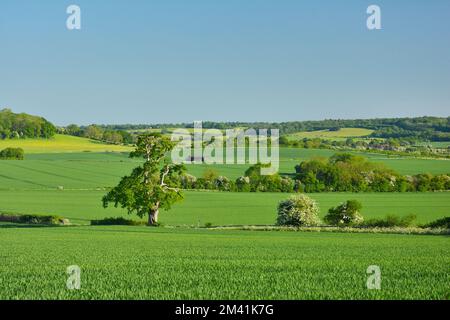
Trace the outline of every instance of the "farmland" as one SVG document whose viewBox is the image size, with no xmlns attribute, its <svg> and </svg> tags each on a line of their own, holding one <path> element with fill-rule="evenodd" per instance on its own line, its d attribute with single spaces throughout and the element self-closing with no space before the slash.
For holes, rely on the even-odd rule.
<svg viewBox="0 0 450 320">
<path fill-rule="evenodd" d="M 359 138 L 368 136 L 375 131 L 367 129 L 361 128 L 342 128 L 336 131 L 326 130 L 308 131 L 304 131 L 295 133 L 288 135 L 288 139 L 300 139 L 307 138 L 311 139 L 318 138 L 322 139 L 339 140 L 350 138 Z"/>
<path fill-rule="evenodd" d="M 68 228 L 35 228 L 3 229 L 0 233 L 0 241 L 9 245 L 0 247 L 0 284 L 0 299 L 337 299 L 443 299 L 448 297 L 448 274 L 449 255 L 448 238 L 440 236 L 411 236 L 391 235 L 270 232 L 216 231 L 136 227 L 72 227 Z M 367 277 L 366 268 L 373 264 L 381 265 L 383 274 L 382 283 L 383 290 L 367 290 L 365 286 Z M 75 264 L 81 267 L 81 290 L 70 291 L 65 288 L 67 266 Z"/>
<path fill-rule="evenodd" d="M 129 217 L 124 209 L 101 208 L 101 197 L 140 161 L 129 159 L 125 147 L 105 145 L 81 138 L 58 136 L 51 142 L 20 140 L 27 152 L 25 161 L 0 161 L 0 211 L 27 214 L 57 214 L 70 219 L 74 226 L 45 228 L 0 224 L 0 242 L 8 245 L 0 246 L 0 299 L 280 299 L 443 299 L 448 296 L 448 272 L 449 254 L 448 237 L 376 234 L 346 234 L 324 233 L 227 231 L 192 228 L 210 223 L 215 226 L 230 225 L 272 225 L 275 221 L 277 203 L 290 195 L 281 193 L 246 193 L 186 191 L 184 200 L 167 212 L 161 212 L 161 222 L 168 228 L 89 226 L 90 220 L 108 217 Z M 448 216 L 450 197 L 447 192 L 429 193 L 331 193 L 309 194 L 319 203 L 322 218 L 330 207 L 349 199 L 358 199 L 363 205 L 363 214 L 366 218 L 383 217 L 388 214 L 404 215 L 416 214 L 420 224 Z M 405 174 L 423 172 L 442 173 L 450 171 L 450 162 L 443 160 L 396 158 L 366 153 L 369 160 L 383 163 Z M 329 150 L 282 148 L 280 152 L 281 173 L 293 173 L 295 165 L 305 159 L 328 157 L 335 152 Z M 383 273 L 383 291 L 369 291 L 365 286 L 367 265 L 380 265 Z M 82 289 L 74 292 L 66 289 L 66 267 L 75 264 L 82 268 Z M 234 178 L 242 175 L 248 165 L 211 166 L 221 174 Z M 199 176 L 211 165 L 188 165 L 188 172 Z M 110 148 L 119 148 L 122 152 L 103 152 Z"/>
<path fill-rule="evenodd" d="M 0 150 L 9 147 L 21 148 L 24 149 L 25 153 L 53 153 L 76 152 L 104 152 L 113 151 L 117 152 L 122 151 L 131 151 L 130 147 L 106 144 L 93 140 L 78 137 L 63 135 L 55 135 L 55 137 L 48 139 L 12 139 L 0 140 Z"/>
<path fill-rule="evenodd" d="M 111 187 L 124 175 L 128 173 L 137 164 L 136 160 L 129 159 L 127 153 L 70 153 L 28 154 L 25 161 L 0 161 L 0 189 L 56 189 L 59 185 L 67 189 L 87 189 Z M 450 172 L 450 160 L 387 157 L 383 155 L 365 153 L 361 154 L 374 162 L 382 163 L 402 174 L 408 174 L 427 173 L 438 174 Z M 335 153 L 331 150 L 323 150 L 287 148 L 280 148 L 280 172 L 285 174 L 294 173 L 294 167 L 303 160 L 318 157 L 329 157 Z M 249 165 L 187 165 L 188 172 L 200 177 L 206 169 L 214 169 L 220 174 L 233 179 L 243 175 Z"/>
<path fill-rule="evenodd" d="M 276 216 L 276 207 L 279 201 L 288 197 L 288 194 L 278 193 L 239 193 L 196 191 L 186 191 L 184 200 L 173 207 L 171 211 L 162 213 L 161 220 L 165 225 L 203 225 L 208 222 L 214 225 L 255 225 L 274 224 Z M 67 190 L 63 191 L 51 190 L 12 190 L 0 192 L 1 209 L 7 212 L 42 214 L 58 214 L 70 219 L 73 223 L 88 224 L 91 219 L 100 219 L 113 216 L 127 216 L 126 211 L 113 208 L 105 209 L 101 207 L 101 197 L 107 192 L 99 190 Z M 356 199 L 362 202 L 364 217 L 383 217 L 388 214 L 405 215 L 415 213 L 418 217 L 418 222 L 425 223 L 448 215 L 448 209 L 450 205 L 450 195 L 446 192 L 439 193 L 362 193 L 358 194 L 342 193 L 330 193 L 308 194 L 318 201 L 323 216 L 329 208 L 349 199 Z"/>
</svg>

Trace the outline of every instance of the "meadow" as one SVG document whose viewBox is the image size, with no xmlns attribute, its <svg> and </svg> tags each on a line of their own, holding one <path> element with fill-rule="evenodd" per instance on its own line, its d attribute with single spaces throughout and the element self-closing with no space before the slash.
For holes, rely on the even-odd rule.
<svg viewBox="0 0 450 320">
<path fill-rule="evenodd" d="M 449 279 L 448 266 L 450 262 L 448 239 L 442 236 L 423 236 L 278 232 L 218 231 L 135 227 L 59 227 L 53 228 L 0 228 L 0 242 L 8 245 L 0 245 L 0 299 L 445 299 L 449 297 Z M 81 290 L 70 291 L 66 289 L 66 267 L 77 264 L 81 269 Z M 382 273 L 381 290 L 366 290 L 367 277 L 366 270 L 369 265 L 379 265 Z"/>
</svg>

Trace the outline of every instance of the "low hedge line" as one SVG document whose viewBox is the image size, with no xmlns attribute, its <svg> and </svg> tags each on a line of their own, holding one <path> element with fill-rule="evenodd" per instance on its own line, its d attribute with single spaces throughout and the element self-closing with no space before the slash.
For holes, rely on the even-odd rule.
<svg viewBox="0 0 450 320">
<path fill-rule="evenodd" d="M 49 225 L 66 225 L 71 224 L 69 220 L 57 215 L 39 215 L 27 214 L 23 215 L 19 214 L 4 213 L 0 213 L 0 221 L 3 222 L 19 223 L 26 224 Z"/>
<path fill-rule="evenodd" d="M 399 234 L 422 235 L 450 235 L 450 229 L 438 228 L 430 228 L 408 227 L 407 228 L 397 227 L 382 228 L 376 227 L 372 228 L 352 227 L 329 227 L 325 226 L 309 227 L 299 227 L 277 226 L 253 226 L 249 225 L 247 226 L 228 226 L 210 227 L 209 230 L 231 230 L 254 231 L 277 231 L 282 232 L 282 231 L 305 232 L 320 232 L 343 233 L 366 233 L 389 234 Z"/>
<path fill-rule="evenodd" d="M 143 221 L 136 221 L 123 218 L 119 217 L 120 218 L 107 218 L 99 220 L 91 220 L 91 224 L 92 226 L 111 225 L 119 225 L 136 226 L 143 225 L 147 224 Z"/>
</svg>

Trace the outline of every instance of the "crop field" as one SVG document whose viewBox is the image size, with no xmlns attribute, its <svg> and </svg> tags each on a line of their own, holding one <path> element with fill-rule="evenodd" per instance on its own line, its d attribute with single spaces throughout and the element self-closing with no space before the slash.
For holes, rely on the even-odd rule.
<svg viewBox="0 0 450 320">
<path fill-rule="evenodd" d="M 110 187 L 114 186 L 122 176 L 129 173 L 139 160 L 129 159 L 127 153 L 94 153 L 89 152 L 81 153 L 66 153 L 28 154 L 25 161 L 0 161 L 0 190 L 5 189 L 55 189 L 59 187 L 66 189 L 92 189 Z M 450 173 L 450 160 L 402 158 L 390 158 L 378 154 L 361 154 L 374 162 L 382 163 L 402 174 L 430 173 L 435 174 Z M 309 149 L 281 148 L 280 153 L 280 172 L 287 174 L 295 173 L 294 167 L 303 160 L 318 157 L 328 157 L 334 154 L 334 151 L 322 149 L 317 150 Z M 221 175 L 234 179 L 243 175 L 249 165 L 187 165 L 188 172 L 200 177 L 206 169 L 214 169 Z"/>
<path fill-rule="evenodd" d="M 5 228 L 0 231 L 0 242 L 7 245 L 0 246 L 0 299 L 359 299 L 444 299 L 449 297 L 449 280 L 448 266 L 450 262 L 448 239 L 442 236 L 412 236 L 390 235 L 274 232 L 217 231 L 174 229 L 160 229 L 141 227 L 70 227 L 66 228 Z M 367 275 L 366 270 L 369 265 L 380 265 L 382 272 L 382 290 L 366 290 Z M 77 264 L 81 269 L 81 290 L 70 291 L 66 289 L 66 267 Z"/>
<path fill-rule="evenodd" d="M 57 214 L 69 219 L 75 226 L 61 227 L 37 227 L 0 223 L 0 291 L 0 299 L 357 299 L 444 299 L 449 297 L 449 238 L 444 236 L 243 231 L 191 229 L 209 223 L 215 226 L 232 225 L 273 225 L 276 218 L 276 208 L 279 201 L 288 197 L 286 193 L 239 193 L 196 191 L 185 191 L 185 200 L 174 205 L 169 212 L 161 212 L 161 222 L 168 228 L 89 226 L 90 220 L 111 217 L 137 218 L 118 208 L 102 209 L 101 197 L 140 161 L 128 158 L 128 152 L 83 152 L 88 145 L 111 147 L 80 138 L 78 147 L 71 140 L 65 148 L 54 145 L 50 151 L 35 141 L 29 145 L 25 161 L 0 161 L 0 212 L 28 214 Z M 330 193 L 308 194 L 319 203 L 322 218 L 329 208 L 349 199 L 358 199 L 363 205 L 363 214 L 366 218 L 383 217 L 388 214 L 402 215 L 416 214 L 420 224 L 448 216 L 450 196 L 448 192 L 430 193 Z M 381 162 L 403 173 L 433 172 L 437 173 L 450 172 L 450 162 L 442 160 L 426 160 L 407 158 L 391 158 L 375 154 L 362 154 L 374 161 Z M 295 165 L 302 160 L 317 157 L 328 157 L 335 152 L 328 150 L 282 148 L 280 152 L 281 173 L 293 173 Z M 203 165 L 188 165 L 189 172 L 198 176 L 211 167 L 232 179 L 242 175 L 248 165 L 209 166 Z M 66 267 L 77 264 L 82 270 L 81 291 L 66 290 Z M 368 265 L 380 265 L 382 270 L 382 290 L 366 290 L 367 270 Z"/>
<path fill-rule="evenodd" d="M 187 191 L 183 201 L 174 205 L 171 211 L 161 213 L 161 222 L 167 225 L 177 225 L 202 226 L 208 222 L 214 225 L 273 225 L 276 218 L 276 208 L 279 201 L 287 198 L 290 194 L 280 193 L 239 193 L 200 191 Z M 107 191 L 95 190 L 81 190 L 67 191 L 45 190 L 10 190 L 0 192 L 0 211 L 34 214 L 58 214 L 70 219 L 73 223 L 88 224 L 91 219 L 100 219 L 108 217 L 127 216 L 126 210 L 111 208 L 105 209 L 101 208 L 101 198 Z M 447 216 L 450 205 L 450 195 L 447 191 L 438 193 L 329 193 L 307 194 L 318 201 L 323 217 L 329 208 L 349 199 L 359 200 L 363 205 L 363 215 L 368 218 L 377 217 L 381 218 L 388 214 L 402 215 L 416 214 L 420 223 L 425 223 Z M 131 218 L 137 219 L 136 215 Z"/>
<path fill-rule="evenodd" d="M 73 152 L 107 152 L 131 151 L 130 147 L 106 144 L 93 140 L 77 137 L 57 134 L 53 139 L 22 139 L 0 140 L 0 150 L 9 147 L 21 148 L 24 149 L 25 153 L 50 153 Z"/>
<path fill-rule="evenodd" d="M 337 131 L 324 130 L 310 131 L 306 131 L 298 132 L 288 135 L 288 139 L 299 139 L 308 138 L 312 139 L 315 138 L 326 139 L 337 140 L 356 137 L 362 137 L 369 136 L 373 131 L 373 130 L 361 128 L 342 128 Z"/>
</svg>

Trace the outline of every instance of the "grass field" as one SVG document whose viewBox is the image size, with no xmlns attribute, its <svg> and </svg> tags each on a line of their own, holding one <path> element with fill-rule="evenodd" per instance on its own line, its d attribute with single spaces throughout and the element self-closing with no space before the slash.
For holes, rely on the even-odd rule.
<svg viewBox="0 0 450 320">
<path fill-rule="evenodd" d="M 0 246 L 0 299 L 359 299 L 444 299 L 449 297 L 449 276 L 448 267 L 450 261 L 448 239 L 442 236 L 411 236 L 393 235 L 226 231 L 176 230 L 139 227 L 71 227 L 67 228 L 25 228 L 0 230 L 0 242 L 7 245 Z M 70 291 L 66 289 L 66 267 L 77 264 L 81 269 L 81 290 Z M 367 278 L 366 269 L 371 265 L 381 266 L 381 290 L 367 290 L 366 285 Z"/>
<path fill-rule="evenodd" d="M 94 189 L 114 186 L 122 176 L 129 173 L 136 164 L 138 160 L 129 159 L 127 153 L 88 153 L 81 153 L 28 154 L 25 161 L 0 161 L 0 190 L 5 189 L 55 189 L 59 186 L 69 189 Z M 363 154 L 372 161 L 383 163 L 387 166 L 403 174 L 414 174 L 426 172 L 437 174 L 450 172 L 450 160 L 435 160 L 407 158 L 391 158 L 374 154 Z M 298 149 L 292 148 L 281 148 L 280 153 L 280 173 L 294 173 L 295 165 L 306 159 L 317 157 L 329 157 L 335 153 L 330 150 Z M 248 165 L 187 165 L 188 171 L 197 176 L 201 176 L 205 170 L 212 168 L 220 174 L 233 179 L 243 175 Z"/>
<path fill-rule="evenodd" d="M 277 203 L 281 200 L 287 198 L 290 194 L 276 193 L 231 193 L 192 191 L 187 191 L 183 202 L 176 204 L 170 212 L 161 212 L 161 221 L 168 225 L 203 225 L 208 222 L 218 225 L 271 225 L 275 223 Z M 73 223 L 88 224 L 91 219 L 100 219 L 113 216 L 128 216 L 124 210 L 112 208 L 104 210 L 101 206 L 101 198 L 107 191 L 84 190 L 68 191 L 45 190 L 26 191 L 0 191 L 0 210 L 18 213 L 51 214 L 58 214 L 70 219 Z M 447 216 L 450 205 L 450 193 L 364 193 L 359 194 L 341 193 L 330 193 L 308 194 L 318 201 L 323 216 L 329 208 L 349 199 L 358 199 L 363 205 L 363 215 L 368 218 L 373 217 L 383 217 L 388 214 L 404 215 L 411 214 L 417 214 L 419 222 L 423 223 Z"/>
<path fill-rule="evenodd" d="M 83 152 L 87 151 L 92 152 L 125 151 L 131 151 L 130 147 L 100 143 L 100 142 L 84 138 L 57 134 L 53 139 L 22 139 L 0 140 L 0 150 L 9 147 L 19 147 L 24 149 L 25 153 L 50 153 L 73 152 Z"/>
</svg>

